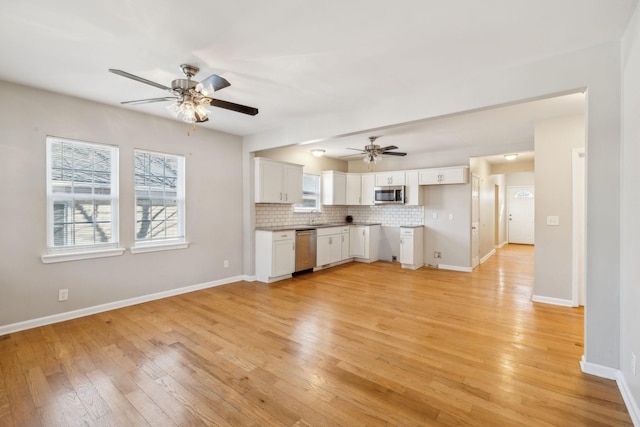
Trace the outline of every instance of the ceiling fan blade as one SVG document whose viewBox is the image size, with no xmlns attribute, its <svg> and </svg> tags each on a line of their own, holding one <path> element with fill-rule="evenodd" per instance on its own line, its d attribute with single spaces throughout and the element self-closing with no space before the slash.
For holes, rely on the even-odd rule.
<svg viewBox="0 0 640 427">
<path fill-rule="evenodd" d="M 196 86 L 196 90 L 201 93 L 205 96 L 208 96 L 214 92 L 227 87 L 231 84 L 225 79 L 213 73 L 212 75 L 203 80 Z"/>
<path fill-rule="evenodd" d="M 383 152 L 380 154 L 385 155 L 401 156 L 405 156 L 408 154 L 404 152 L 396 152 L 390 151 L 388 152 Z"/>
<path fill-rule="evenodd" d="M 173 92 L 171 88 L 161 84 L 148 80 L 121 70 L 113 69 L 109 69 L 108 71 L 115 74 L 146 84 L 171 92 Z"/>
<path fill-rule="evenodd" d="M 391 145 L 391 146 L 384 147 L 380 148 L 380 150 L 385 151 L 390 150 L 394 150 L 399 148 L 396 146 Z"/>
<path fill-rule="evenodd" d="M 124 105 L 131 104 L 136 104 L 134 105 L 141 104 L 169 101 L 178 100 L 182 98 L 174 97 L 163 97 L 161 98 L 156 98 L 139 100 L 125 101 L 124 101 L 120 103 Z"/>
<path fill-rule="evenodd" d="M 258 114 L 259 110 L 256 108 L 242 105 L 234 103 L 227 101 L 215 99 L 213 98 L 203 97 L 201 101 L 205 104 L 237 112 L 254 116 Z"/>
<path fill-rule="evenodd" d="M 350 148 L 346 147 L 348 148 L 346 149 L 358 151 L 362 153 L 362 154 L 366 154 L 367 152 L 367 151 L 360 149 Z"/>
</svg>

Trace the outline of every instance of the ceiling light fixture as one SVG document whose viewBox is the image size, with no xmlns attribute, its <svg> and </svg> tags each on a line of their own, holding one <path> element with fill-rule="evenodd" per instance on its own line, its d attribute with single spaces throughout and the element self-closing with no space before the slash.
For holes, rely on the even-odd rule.
<svg viewBox="0 0 640 427">
<path fill-rule="evenodd" d="M 309 151 L 316 157 L 320 157 L 324 155 L 325 151 L 324 149 L 322 149 L 316 148 Z"/>
<path fill-rule="evenodd" d="M 204 122 L 208 120 L 209 110 L 205 108 L 201 100 L 193 96 L 185 95 L 182 100 L 179 100 L 171 104 L 167 107 L 173 116 L 187 123 L 192 124 Z"/>
<path fill-rule="evenodd" d="M 369 152 L 363 159 L 364 163 L 368 164 L 372 162 L 375 164 L 377 164 L 382 161 L 382 157 L 372 152 Z"/>
<path fill-rule="evenodd" d="M 504 158 L 509 161 L 516 159 L 518 156 L 518 154 L 514 153 L 510 154 L 508 154 L 504 155 Z"/>
</svg>

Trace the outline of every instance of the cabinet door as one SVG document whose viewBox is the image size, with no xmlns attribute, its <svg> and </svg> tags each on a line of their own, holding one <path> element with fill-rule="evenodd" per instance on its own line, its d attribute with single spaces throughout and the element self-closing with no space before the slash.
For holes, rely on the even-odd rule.
<svg viewBox="0 0 640 427">
<path fill-rule="evenodd" d="M 436 169 L 425 169 L 419 171 L 419 185 L 434 185 L 440 183 L 440 171 Z"/>
<path fill-rule="evenodd" d="M 349 241 L 349 253 L 351 257 L 365 258 L 366 252 L 366 227 L 353 226 L 350 228 Z"/>
<path fill-rule="evenodd" d="M 324 171 L 322 174 L 322 205 L 346 205 L 346 174 L 341 172 L 331 171 Z"/>
<path fill-rule="evenodd" d="M 295 247 L 294 240 L 283 240 L 273 242 L 273 252 L 271 277 L 275 277 L 293 273 L 295 269 Z"/>
<path fill-rule="evenodd" d="M 419 206 L 423 205 L 423 201 L 422 190 L 419 185 L 419 171 L 406 171 L 406 182 L 405 193 L 406 205 L 415 206 Z"/>
<path fill-rule="evenodd" d="M 445 169 L 441 171 L 441 184 L 449 184 L 468 183 L 468 169 L 463 167 L 455 168 Z"/>
<path fill-rule="evenodd" d="M 283 164 L 283 198 L 285 203 L 301 203 L 303 198 L 303 168 L 297 165 Z"/>
<path fill-rule="evenodd" d="M 405 175 L 404 171 L 400 171 L 396 172 L 392 172 L 382 173 L 375 174 L 375 186 L 382 186 L 401 185 L 405 185 Z"/>
<path fill-rule="evenodd" d="M 374 196 L 375 178 L 375 174 L 361 174 L 361 185 L 362 189 L 361 198 L 361 204 L 369 206 L 374 205 Z"/>
<path fill-rule="evenodd" d="M 330 236 L 317 236 L 317 247 L 316 262 L 317 266 L 325 265 L 331 263 L 331 253 Z"/>
<path fill-rule="evenodd" d="M 330 235 L 330 262 L 333 263 L 338 262 L 342 260 L 342 256 L 341 249 L 342 251 L 341 238 L 342 237 L 340 234 Z"/>
<path fill-rule="evenodd" d="M 283 203 L 284 196 L 282 186 L 282 164 L 280 163 L 258 158 L 256 161 L 256 166 L 255 203 Z"/>
<path fill-rule="evenodd" d="M 362 179 L 360 174 L 350 173 L 346 175 L 346 205 L 361 205 Z"/>
<path fill-rule="evenodd" d="M 414 237 L 402 236 L 400 242 L 401 243 L 400 248 L 400 262 L 403 264 L 409 264 L 414 265 Z"/>
<path fill-rule="evenodd" d="M 340 235 L 341 239 L 341 260 L 344 260 L 350 258 L 349 237 L 349 232 L 344 232 Z"/>
</svg>

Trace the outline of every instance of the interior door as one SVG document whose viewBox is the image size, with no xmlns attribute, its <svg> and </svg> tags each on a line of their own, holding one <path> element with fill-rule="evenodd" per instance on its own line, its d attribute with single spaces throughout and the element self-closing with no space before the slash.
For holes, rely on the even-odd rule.
<svg viewBox="0 0 640 427">
<path fill-rule="evenodd" d="M 535 197 L 534 186 L 511 186 L 507 188 L 508 229 L 508 242 L 519 244 L 534 244 Z"/>
</svg>

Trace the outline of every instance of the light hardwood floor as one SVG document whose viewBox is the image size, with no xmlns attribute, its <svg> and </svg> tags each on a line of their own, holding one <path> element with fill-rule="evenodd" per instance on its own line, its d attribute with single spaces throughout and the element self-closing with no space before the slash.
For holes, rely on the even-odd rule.
<svg viewBox="0 0 640 427">
<path fill-rule="evenodd" d="M 158 426 L 191 425 L 264 426 L 452 425 L 531 426 L 632 425 L 615 382 L 580 373 L 579 361 L 583 351 L 583 310 L 532 303 L 533 247 L 508 245 L 470 274 L 423 268 L 416 271 L 401 270 L 398 263 L 350 264 L 272 284 L 240 282 L 0 337 L 0 426 Z"/>
</svg>

